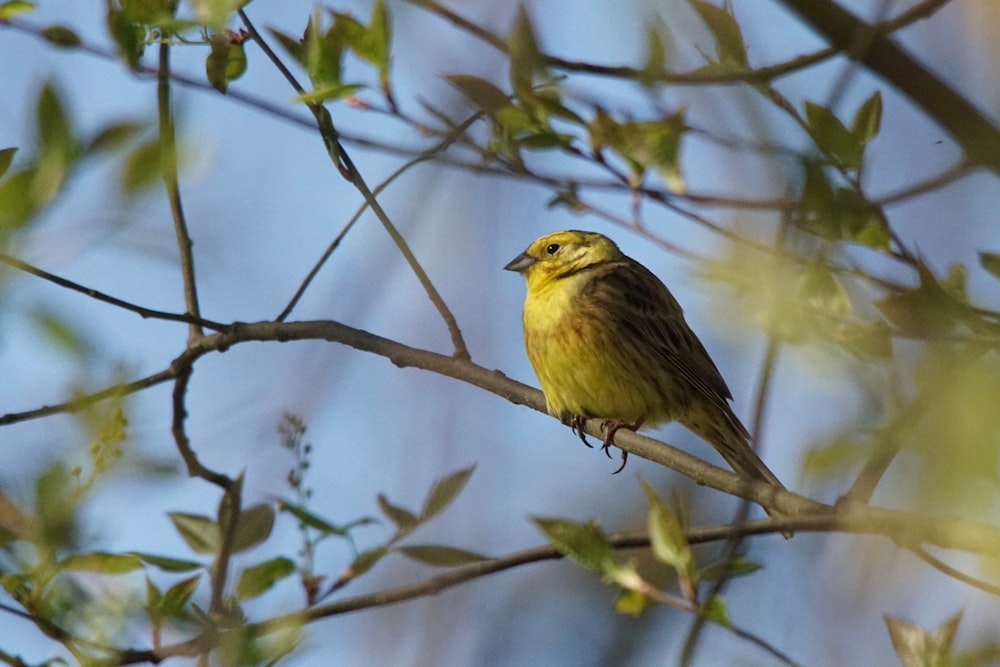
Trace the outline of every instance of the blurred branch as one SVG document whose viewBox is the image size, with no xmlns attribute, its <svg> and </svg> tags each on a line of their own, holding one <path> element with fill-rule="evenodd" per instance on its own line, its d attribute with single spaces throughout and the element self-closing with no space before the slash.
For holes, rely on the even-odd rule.
<svg viewBox="0 0 1000 667">
<path fill-rule="evenodd" d="M 742 71 L 734 71 L 652 72 L 647 69 L 624 66 L 613 66 L 569 60 L 549 55 L 543 55 L 547 65 L 562 70 L 634 80 L 650 80 L 665 84 L 690 85 L 752 83 L 763 83 L 810 67 L 836 55 L 840 49 L 837 45 L 808 54 L 801 55 L 784 62 Z M 505 39 L 433 0 L 405 0 L 438 16 L 503 53 L 509 53 L 509 48 Z M 888 34 L 919 20 L 927 18 L 946 4 L 950 0 L 926 0 L 895 17 L 872 27 L 877 34 Z"/>
<path fill-rule="evenodd" d="M 924 547 L 919 545 L 911 547 L 910 551 L 929 565 L 947 575 L 973 587 L 995 596 L 1000 596 L 1000 587 L 970 576 L 954 568 L 927 552 Z"/>
<path fill-rule="evenodd" d="M 452 341 L 454 357 L 469 359 L 469 353 L 456 319 L 404 239 L 370 190 L 360 172 L 340 143 L 339 135 L 326 108 L 320 103 L 307 103 L 316 120 L 317 126 L 331 159 L 343 175 L 362 195 L 365 201 L 375 214 L 403 256 L 447 326 Z M 297 93 L 301 95 L 306 92 L 255 28 L 243 8 L 236 10 L 248 32 Z"/>
<path fill-rule="evenodd" d="M 960 145 L 971 162 L 1000 173 L 1000 130 L 995 126 L 963 96 L 914 59 L 888 36 L 841 7 L 831 0 L 781 0 L 782 4 L 801 18 L 835 47 L 844 50 L 848 56 L 859 61 L 907 96 L 922 109 Z M 871 39 L 867 49 L 857 54 L 849 51 L 857 36 L 871 32 Z M 935 9 L 946 4 L 947 0 L 922 3 Z"/>
<path fill-rule="evenodd" d="M 158 115 L 162 174 L 170 206 L 178 249 L 183 283 L 184 300 L 188 314 L 196 318 L 200 317 L 192 244 L 182 205 L 178 176 L 178 163 L 173 112 L 171 105 L 170 84 L 169 44 L 164 42 L 159 45 L 159 64 L 157 82 Z M 197 324 L 192 322 L 189 326 L 189 338 L 195 338 L 202 335 L 202 328 Z"/>
<path fill-rule="evenodd" d="M 148 308 L 131 303 L 53 274 L 5 253 L 0 252 L 0 262 L 4 263 L 17 269 L 92 298 L 135 313 L 146 319 L 156 319 L 194 324 L 217 331 L 226 330 L 229 325 L 224 324 L 186 313 L 174 313 Z"/>
</svg>

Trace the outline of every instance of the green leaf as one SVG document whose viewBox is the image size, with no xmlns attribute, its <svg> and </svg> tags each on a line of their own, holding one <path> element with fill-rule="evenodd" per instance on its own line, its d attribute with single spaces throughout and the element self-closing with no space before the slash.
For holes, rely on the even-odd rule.
<svg viewBox="0 0 1000 667">
<path fill-rule="evenodd" d="M 702 616 L 708 620 L 723 626 L 731 626 L 731 620 L 728 613 L 727 605 L 723 597 L 716 595 L 702 605 L 701 610 Z"/>
<path fill-rule="evenodd" d="M 740 27 L 734 16 L 726 10 L 706 2 L 698 0 L 689 0 L 692 6 L 712 33 L 716 42 L 716 52 L 719 62 L 725 64 L 733 64 L 744 67 L 748 64 L 745 46 Z"/>
<path fill-rule="evenodd" d="M 621 567 L 617 554 L 597 525 L 593 521 L 583 524 L 561 519 L 536 517 L 532 520 L 548 538 L 559 552 L 573 559 L 587 569 L 604 574 L 612 578 Z"/>
<path fill-rule="evenodd" d="M 73 130 L 63 102 L 60 95 L 52 85 L 47 82 L 40 92 L 36 106 L 37 139 L 39 146 L 39 162 L 55 158 L 66 164 L 76 149 Z"/>
<path fill-rule="evenodd" d="M 37 8 L 34 3 L 22 0 L 11 0 L 7 2 L 0 3 L 0 20 L 8 20 L 20 14 L 33 11 Z"/>
<path fill-rule="evenodd" d="M 401 507 L 394 505 L 388 500 L 384 494 L 379 494 L 377 498 L 378 505 L 385 516 L 393 522 L 401 532 L 408 532 L 421 522 L 412 512 Z"/>
<path fill-rule="evenodd" d="M 56 348 L 82 359 L 89 357 L 93 352 L 94 346 L 81 332 L 78 327 L 67 321 L 62 314 L 39 303 L 29 313 L 30 320 L 40 334 Z"/>
<path fill-rule="evenodd" d="M 77 484 L 64 465 L 58 463 L 51 466 L 38 477 L 35 484 L 35 505 L 41 528 L 41 533 L 38 541 L 47 547 L 56 547 L 73 543 L 76 534 L 74 518 L 77 502 L 75 491 Z"/>
<path fill-rule="evenodd" d="M 880 92 L 876 90 L 857 110 L 853 119 L 850 132 L 853 139 L 862 146 L 868 143 L 878 132 L 880 128 L 882 113 L 882 102 Z"/>
<path fill-rule="evenodd" d="M 233 553 L 238 553 L 254 547 L 265 541 L 269 536 L 273 528 L 275 517 L 274 508 L 268 504 L 260 504 L 241 511 L 236 528 L 233 543 Z"/>
<path fill-rule="evenodd" d="M 240 574 L 236 589 L 238 597 L 244 600 L 259 596 L 274 586 L 274 584 L 296 571 L 295 563 L 286 557 L 277 557 L 245 569 Z"/>
<path fill-rule="evenodd" d="M 824 153 L 830 156 L 840 165 L 849 169 L 855 169 L 859 167 L 863 153 L 863 142 L 857 140 L 838 118 L 828 108 L 807 101 L 805 105 L 807 123 L 812 137 L 819 149 Z"/>
<path fill-rule="evenodd" d="M 510 67 L 509 76 L 512 89 L 517 96 L 523 100 L 533 95 L 534 79 L 535 72 L 545 70 L 545 64 L 536 39 L 530 19 L 523 5 L 519 5 L 512 29 L 507 40 L 510 57 Z"/>
<path fill-rule="evenodd" d="M 412 545 L 395 548 L 398 552 L 416 561 L 429 565 L 441 567 L 449 567 L 488 560 L 486 556 L 473 552 L 453 547 L 433 545 Z"/>
<path fill-rule="evenodd" d="M 62 25 L 50 25 L 42 29 L 41 34 L 44 39 L 57 46 L 65 48 L 72 48 L 80 45 L 82 41 L 78 35 L 71 29 Z"/>
<path fill-rule="evenodd" d="M 167 514 L 175 528 L 191 549 L 198 553 L 214 554 L 218 552 L 220 539 L 218 524 L 214 520 L 206 516 L 177 512 L 171 512 Z"/>
<path fill-rule="evenodd" d="M 749 575 L 761 569 L 759 564 L 741 555 L 737 555 L 730 558 L 717 561 L 706 566 L 698 571 L 698 580 L 703 581 L 714 581 L 722 579 L 730 579 Z"/>
<path fill-rule="evenodd" d="M 172 17 L 175 3 L 168 0 L 121 0 L 120 3 L 122 11 L 128 20 L 147 25 L 158 25 L 163 21 Z"/>
<path fill-rule="evenodd" d="M 226 30 L 212 35 L 210 42 L 210 52 L 206 59 L 206 76 L 209 82 L 220 92 L 225 93 L 230 82 L 239 78 L 244 74 L 247 68 L 247 60 L 243 45 L 239 43 L 234 43 L 230 34 Z"/>
<path fill-rule="evenodd" d="M 661 499 L 647 482 L 643 481 L 642 485 L 649 504 L 647 523 L 653 555 L 660 561 L 672 567 L 683 576 L 693 581 L 697 575 L 695 560 L 680 519 L 675 511 Z"/>
<path fill-rule="evenodd" d="M 0 231 L 11 231 L 22 227 L 38 211 L 38 204 L 35 199 L 32 187 L 35 180 L 36 170 L 30 167 L 15 172 L 0 182 Z"/>
<path fill-rule="evenodd" d="M 131 572 L 142 568 L 142 561 L 134 555 L 108 553 L 104 552 L 91 552 L 69 556 L 62 560 L 57 567 L 64 571 L 85 571 L 106 574 L 121 574 Z"/>
<path fill-rule="evenodd" d="M 944 291 L 956 301 L 964 304 L 968 303 L 967 290 L 966 286 L 967 280 L 967 270 L 964 264 L 960 263 L 953 263 L 949 267 L 947 272 L 940 282 L 940 284 Z"/>
<path fill-rule="evenodd" d="M 947 293 L 937 281 L 932 272 L 922 262 L 917 265 L 921 280 L 920 286 L 910 290 L 895 293 L 873 303 L 883 316 L 903 332 L 922 337 L 936 337 L 950 332 L 962 315 Z"/>
<path fill-rule="evenodd" d="M 829 314 L 835 317 L 845 317 L 851 310 L 850 296 L 834 274 L 828 265 L 821 261 L 815 261 L 806 266 L 799 283 L 797 296 L 805 304 L 823 313 Z"/>
<path fill-rule="evenodd" d="M 861 357 L 868 357 L 881 361 L 891 360 L 893 357 L 892 334 L 885 322 L 878 320 L 873 322 L 867 322 L 849 327 L 838 336 L 841 343 L 849 351 Z"/>
<path fill-rule="evenodd" d="M 502 109 L 512 106 L 509 96 L 496 86 L 487 80 L 474 76 L 454 74 L 446 77 L 461 93 L 467 97 L 486 114 L 493 117 Z"/>
<path fill-rule="evenodd" d="M 994 277 L 1000 278 L 1000 254 L 982 251 L 978 252 L 980 266 Z"/>
<path fill-rule="evenodd" d="M 363 551 L 357 555 L 348 569 L 350 576 L 355 577 L 362 575 L 368 571 L 380 560 L 388 553 L 388 549 L 384 547 L 375 548 Z"/>
<path fill-rule="evenodd" d="M 0 179 L 5 175 L 12 163 L 14 157 L 18 150 L 18 147 L 7 147 L 9 148 L 0 149 Z"/>
<path fill-rule="evenodd" d="M 269 34 L 282 45 L 283 48 L 298 62 L 304 66 L 306 65 L 306 55 L 303 46 L 303 41 L 293 37 L 276 29 L 268 27 L 266 29 Z"/>
<path fill-rule="evenodd" d="M 191 0 L 198 22 L 214 29 L 222 29 L 230 17 L 237 10 L 246 4 L 251 0 Z"/>
<path fill-rule="evenodd" d="M 666 72 L 666 62 L 667 58 L 661 31 L 665 31 L 661 21 L 657 21 L 647 28 L 646 57 L 643 66 L 640 71 L 639 81 L 644 85 L 651 86 L 659 81 Z"/>
<path fill-rule="evenodd" d="M 133 551 L 127 553 L 130 555 L 140 559 L 145 563 L 167 572 L 183 572 L 195 570 L 205 566 L 201 563 L 195 561 L 180 559 Z"/>
<path fill-rule="evenodd" d="M 437 515 L 463 490 L 475 468 L 474 465 L 455 472 L 436 482 L 425 499 L 420 516 L 420 521 L 425 521 Z"/>
<path fill-rule="evenodd" d="M 127 156 L 123 165 L 122 182 L 122 188 L 127 193 L 133 194 L 154 184 L 162 175 L 162 148 L 159 139 L 155 137 L 133 149 Z"/>
<path fill-rule="evenodd" d="M 119 54 L 131 68 L 135 68 L 144 51 L 146 33 L 145 28 L 129 19 L 124 12 L 116 9 L 112 3 L 108 3 L 108 10 L 106 16 L 106 23 L 109 33 L 117 48 Z"/>
<path fill-rule="evenodd" d="M 365 87 L 358 84 L 336 84 L 318 88 L 298 95 L 294 99 L 294 101 L 308 104 L 321 103 L 330 100 L 340 99 L 348 96 Z"/>
<path fill-rule="evenodd" d="M 637 618 L 644 610 L 654 604 L 647 596 L 635 590 L 623 589 L 619 593 L 614 602 L 614 610 L 619 613 L 626 614 Z"/>
<path fill-rule="evenodd" d="M 151 611 L 157 609 L 162 602 L 163 594 L 155 584 L 147 576 L 145 579 L 147 598 L 146 608 Z"/>
<path fill-rule="evenodd" d="M 297 518 L 302 524 L 320 531 L 325 534 L 342 536 L 348 535 L 351 529 L 361 525 L 378 524 L 377 520 L 370 517 L 364 517 L 351 522 L 343 526 L 335 525 L 310 512 L 300 505 L 283 500 L 278 500 L 279 511 L 288 512 Z"/>
<path fill-rule="evenodd" d="M 125 144 L 147 127 L 143 122 L 123 121 L 107 125 L 97 131 L 87 145 L 85 152 L 91 154 L 117 149 Z"/>
<path fill-rule="evenodd" d="M 173 614 L 180 611 L 194 593 L 203 574 L 198 574 L 182 580 L 171 586 L 163 595 L 162 608 L 168 613 Z"/>
</svg>

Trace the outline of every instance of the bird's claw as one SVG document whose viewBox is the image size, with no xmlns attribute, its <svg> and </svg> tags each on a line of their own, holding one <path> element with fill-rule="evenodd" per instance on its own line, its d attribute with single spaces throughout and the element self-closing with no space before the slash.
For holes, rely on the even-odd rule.
<svg viewBox="0 0 1000 667">
<path fill-rule="evenodd" d="M 585 426 L 586 422 L 586 418 L 580 415 L 575 415 L 570 418 L 569 424 L 573 433 L 577 434 L 581 441 L 589 448 L 593 448 L 586 438 Z"/>
</svg>

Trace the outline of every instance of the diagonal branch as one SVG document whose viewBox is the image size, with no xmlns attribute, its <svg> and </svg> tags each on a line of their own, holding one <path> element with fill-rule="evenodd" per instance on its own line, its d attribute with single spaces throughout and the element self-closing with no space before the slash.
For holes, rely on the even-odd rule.
<svg viewBox="0 0 1000 667">
<path fill-rule="evenodd" d="M 836 48 L 845 51 L 848 56 L 863 64 L 907 96 L 922 109 L 959 144 L 972 162 L 1000 173 L 1000 130 L 966 99 L 943 80 L 917 61 L 893 41 L 890 37 L 830 0 L 779 0 L 782 4 L 801 18 Z M 851 52 L 850 48 L 858 35 L 870 36 L 870 43 L 864 52 Z"/>
</svg>

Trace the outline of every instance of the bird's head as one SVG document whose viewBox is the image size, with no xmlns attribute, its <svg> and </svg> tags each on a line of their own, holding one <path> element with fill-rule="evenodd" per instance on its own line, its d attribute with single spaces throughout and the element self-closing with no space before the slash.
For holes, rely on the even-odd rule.
<svg viewBox="0 0 1000 667">
<path fill-rule="evenodd" d="M 608 238 L 598 233 L 573 230 L 566 230 L 552 233 L 539 238 L 530 244 L 527 249 L 506 265 L 504 269 L 524 274 L 529 286 L 569 276 L 595 264 L 620 259 L 623 255 L 615 243 Z"/>
</svg>

